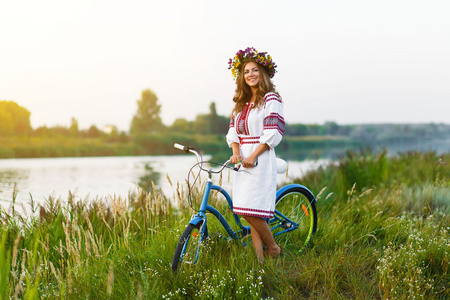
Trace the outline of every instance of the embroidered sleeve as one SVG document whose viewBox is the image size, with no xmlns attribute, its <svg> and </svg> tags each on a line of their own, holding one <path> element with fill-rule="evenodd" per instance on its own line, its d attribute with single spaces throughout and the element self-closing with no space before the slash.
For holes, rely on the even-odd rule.
<svg viewBox="0 0 450 300">
<path fill-rule="evenodd" d="M 267 144 L 270 148 L 274 148 L 281 142 L 282 138 L 285 128 L 285 123 L 283 115 L 283 104 L 281 100 L 277 94 L 273 93 L 267 93 L 264 98 L 265 101 L 264 106 L 264 123 L 263 134 L 260 139 L 260 143 Z"/>
<path fill-rule="evenodd" d="M 230 120 L 229 128 L 228 132 L 226 136 L 226 140 L 229 147 L 231 147 L 231 144 L 234 143 L 239 143 L 239 139 L 237 133 L 236 134 L 235 122 L 235 118 L 233 115 Z"/>
</svg>

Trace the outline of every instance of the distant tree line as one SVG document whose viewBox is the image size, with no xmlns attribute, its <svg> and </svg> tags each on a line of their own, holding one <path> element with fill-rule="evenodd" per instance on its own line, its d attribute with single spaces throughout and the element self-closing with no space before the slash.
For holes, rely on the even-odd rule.
<svg viewBox="0 0 450 300">
<path fill-rule="evenodd" d="M 180 118 L 175 120 L 172 125 L 168 127 L 168 131 L 181 133 L 192 134 L 220 134 L 225 135 L 228 131 L 230 119 L 227 117 L 218 115 L 216 111 L 215 103 L 213 101 L 210 105 L 210 110 L 209 114 L 201 114 L 197 115 L 194 121 L 188 121 L 184 119 Z"/>
<path fill-rule="evenodd" d="M 395 142 L 408 142 L 421 139 L 450 139 L 450 124 L 367 124 L 339 125 L 335 122 L 326 122 L 322 125 L 316 124 L 287 124 L 285 132 L 285 136 L 291 137 L 302 136 L 332 136 L 343 137 L 369 144 L 375 141 L 388 143 Z M 145 134 L 159 132 L 190 134 L 218 134 L 225 135 L 229 127 L 229 117 L 221 116 L 217 114 L 214 101 L 211 103 L 209 114 L 198 114 L 193 122 L 182 118 L 174 121 L 172 125 L 168 126 L 163 125 L 159 116 L 160 106 L 157 98 L 155 94 L 149 90 L 142 91 L 142 98 L 137 102 L 138 109 L 133 119 L 130 130 L 130 134 Z"/>
<path fill-rule="evenodd" d="M 30 118 L 31 113 L 25 108 L 12 101 L 0 101 L 0 137 L 24 135 L 38 137 L 47 137 L 51 138 L 60 136 L 78 138 L 92 138 L 109 137 L 114 140 L 119 140 L 124 141 L 130 137 L 144 134 L 167 133 L 196 134 L 226 134 L 229 124 L 229 118 L 217 114 L 214 101 L 210 106 L 210 112 L 207 114 L 200 114 L 196 116 L 195 120 L 191 121 L 181 118 L 175 120 L 171 126 L 165 126 L 160 117 L 160 111 L 161 107 L 155 94 L 150 90 L 144 90 L 141 95 L 141 99 L 137 101 L 137 110 L 131 122 L 129 132 L 119 132 L 116 126 L 112 125 L 102 129 L 92 124 L 88 129 L 80 129 L 77 119 L 72 117 L 69 126 L 56 125 L 51 127 L 45 126 L 41 126 L 34 129 L 31 127 Z"/>
<path fill-rule="evenodd" d="M 130 135 L 150 134 L 159 132 L 189 134 L 226 134 L 229 126 L 229 118 L 217 114 L 215 104 L 213 101 L 210 105 L 210 110 L 209 114 L 201 114 L 197 115 L 194 121 L 189 121 L 183 118 L 176 119 L 171 126 L 164 126 L 159 115 L 161 106 L 158 102 L 157 96 L 150 90 L 144 90 L 141 95 L 141 99 L 137 101 L 137 110 L 133 118 L 130 128 Z"/>
<path fill-rule="evenodd" d="M 124 143 L 134 139 L 142 139 L 142 135 L 150 137 L 156 135 L 171 134 L 194 135 L 226 135 L 229 125 L 229 117 L 217 115 L 215 103 L 211 102 L 209 113 L 205 114 L 198 114 L 192 122 L 182 118 L 176 119 L 170 126 L 163 125 L 160 115 L 161 106 L 156 95 L 148 89 L 141 92 L 141 99 L 137 100 L 137 109 L 130 125 L 129 132 L 119 132 L 115 126 L 108 126 L 108 130 L 100 129 L 93 125 L 85 130 L 80 130 L 76 119 L 72 118 L 69 127 L 61 126 L 48 127 L 44 126 L 33 129 L 30 124 L 30 112 L 25 108 L 12 101 L 0 101 L 0 136 L 9 136 L 24 135 L 38 137 L 54 137 L 61 136 L 77 138 L 102 138 L 111 142 L 120 142 Z M 312 136 L 337 136 L 368 143 L 372 141 L 391 142 L 406 142 L 420 139 L 424 140 L 431 139 L 450 139 L 450 124 L 366 124 L 340 125 L 335 122 L 326 122 L 322 124 L 286 124 L 285 136 L 291 137 Z"/>
<path fill-rule="evenodd" d="M 435 138 L 450 139 L 450 124 L 438 124 L 434 123 L 424 124 L 367 124 L 339 125 L 334 122 L 327 122 L 322 125 L 314 124 L 289 124 L 286 127 L 285 135 L 290 136 L 343 136 L 362 141 L 381 141 L 392 142 L 405 141 L 419 139 L 433 139 Z"/>
</svg>

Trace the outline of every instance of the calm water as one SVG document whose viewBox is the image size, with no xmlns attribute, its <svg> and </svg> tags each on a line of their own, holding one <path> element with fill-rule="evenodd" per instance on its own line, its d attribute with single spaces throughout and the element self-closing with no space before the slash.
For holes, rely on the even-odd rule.
<svg viewBox="0 0 450 300">
<path fill-rule="evenodd" d="M 181 182 L 184 186 L 188 171 L 196 161 L 193 155 L 187 156 L 154 156 L 63 158 L 13 159 L 0 159 L 0 205 L 7 209 L 11 205 L 14 185 L 16 185 L 17 194 L 16 203 L 29 203 L 31 194 L 34 201 L 43 204 L 50 194 L 63 200 L 67 199 L 69 190 L 76 195 L 78 199 L 92 199 L 98 197 L 104 198 L 113 195 L 127 197 L 128 193 L 137 191 L 139 185 L 144 180 L 150 179 L 156 181 L 158 186 L 167 197 L 172 198 L 175 190 L 169 183 L 166 174 L 170 177 L 172 183 Z M 304 172 L 315 168 L 328 162 L 324 160 L 317 161 L 289 162 L 289 174 L 278 175 L 279 183 L 301 176 Z M 230 187 L 230 183 L 225 183 L 224 188 Z"/>
</svg>

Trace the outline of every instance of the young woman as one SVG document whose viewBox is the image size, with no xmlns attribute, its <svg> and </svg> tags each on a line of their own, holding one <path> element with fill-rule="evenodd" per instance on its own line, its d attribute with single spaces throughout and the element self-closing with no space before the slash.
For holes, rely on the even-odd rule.
<svg viewBox="0 0 450 300">
<path fill-rule="evenodd" d="M 275 207 L 276 191 L 276 178 L 277 172 L 275 151 L 274 149 L 281 141 L 285 126 L 283 115 L 283 103 L 271 80 L 276 71 L 276 65 L 266 52 L 258 52 L 253 48 L 248 48 L 237 52 L 234 58 L 229 60 L 229 66 L 237 85 L 233 99 L 235 106 L 232 112 L 229 131 L 226 137 L 228 145 L 232 148 L 233 153 L 230 159 L 231 163 L 241 163 L 247 172 L 235 172 L 233 180 L 233 212 L 240 215 L 250 224 L 252 240 L 258 259 L 262 262 L 265 257 L 274 257 L 280 254 L 281 249 L 276 243 L 265 219 L 273 216 Z M 265 252 L 263 246 L 265 242 L 267 248 Z"/>
</svg>

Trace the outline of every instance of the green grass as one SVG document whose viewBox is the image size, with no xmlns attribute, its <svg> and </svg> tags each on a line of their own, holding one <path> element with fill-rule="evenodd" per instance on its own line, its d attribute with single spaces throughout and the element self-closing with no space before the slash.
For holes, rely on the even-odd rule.
<svg viewBox="0 0 450 300">
<path fill-rule="evenodd" d="M 43 208 L 30 201 L 28 208 L 35 213 L 25 217 L 16 211 L 1 211 L 2 232 L 0 243 L 0 298 L 47 299 L 63 298 L 68 299 L 184 299 L 188 298 L 211 299 L 408 299 L 414 298 L 441 299 L 450 298 L 450 276 L 448 271 L 450 256 L 450 167 L 444 163 L 449 161 L 450 155 L 439 157 L 432 153 L 406 153 L 395 157 L 365 151 L 360 153 L 349 153 L 336 164 L 310 173 L 299 180 L 316 194 L 319 219 L 317 232 L 308 248 L 301 255 L 285 248 L 281 257 L 260 265 L 251 246 L 243 247 L 214 237 L 205 247 L 200 264 L 183 266 L 176 274 L 172 273 L 170 266 L 176 244 L 192 213 L 184 201 L 185 197 L 180 191 L 177 208 L 156 192 L 141 192 L 122 199 L 83 201 L 71 193 L 67 199 L 49 198 Z M 229 219 L 225 206 L 219 205 Z"/>
<path fill-rule="evenodd" d="M 176 142 L 195 147 L 213 156 L 215 161 L 221 161 L 229 158 L 230 149 L 223 141 L 224 135 L 202 134 L 186 134 L 161 132 L 152 134 L 143 134 L 131 137 L 114 138 L 105 134 L 95 137 L 67 136 L 63 135 L 45 136 L 20 136 L 0 137 L 0 158 L 23 158 L 105 156 L 157 155 L 180 154 L 181 152 L 172 146 Z M 362 144 L 346 137 L 336 136 L 286 136 L 276 152 L 286 158 L 293 159 L 299 159 L 315 157 L 335 157 L 349 147 L 355 149 Z"/>
</svg>

